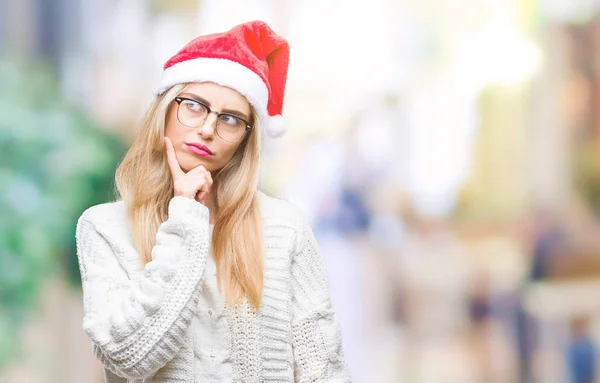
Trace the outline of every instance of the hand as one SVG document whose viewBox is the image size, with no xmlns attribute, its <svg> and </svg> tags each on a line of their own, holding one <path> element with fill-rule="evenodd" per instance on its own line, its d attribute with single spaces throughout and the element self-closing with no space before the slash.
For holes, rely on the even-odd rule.
<svg viewBox="0 0 600 383">
<path fill-rule="evenodd" d="M 190 170 L 186 173 L 181 168 L 176 157 L 174 149 L 171 141 L 167 136 L 164 139 L 169 167 L 172 174 L 174 185 L 174 196 L 184 196 L 195 200 L 205 205 L 206 198 L 213 184 L 211 173 L 202 165 Z"/>
</svg>

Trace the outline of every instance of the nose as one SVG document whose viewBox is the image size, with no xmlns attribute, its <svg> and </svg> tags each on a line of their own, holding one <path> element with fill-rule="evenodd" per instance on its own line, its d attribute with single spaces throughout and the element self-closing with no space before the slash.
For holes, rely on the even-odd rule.
<svg viewBox="0 0 600 383">
<path fill-rule="evenodd" d="M 204 137 L 213 137 L 215 133 L 217 116 L 213 112 L 209 113 L 201 127 L 198 133 Z"/>
</svg>

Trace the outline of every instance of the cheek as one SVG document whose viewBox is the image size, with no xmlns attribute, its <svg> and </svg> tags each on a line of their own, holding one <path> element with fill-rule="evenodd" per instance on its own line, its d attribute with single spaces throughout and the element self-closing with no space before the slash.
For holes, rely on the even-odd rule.
<svg viewBox="0 0 600 383">
<path fill-rule="evenodd" d="M 223 153 L 224 162 L 227 163 L 230 161 L 238 149 L 239 145 L 228 145 L 223 149 L 222 153 Z"/>
<path fill-rule="evenodd" d="M 164 135 L 169 138 L 173 141 L 174 138 L 176 138 L 176 132 L 178 131 L 177 126 L 178 128 L 178 122 L 175 115 L 173 113 L 169 113 L 166 119 L 165 124 L 165 130 Z"/>
<path fill-rule="evenodd" d="M 232 147 L 226 147 L 224 151 L 223 152 L 225 160 L 228 162 L 231 160 L 236 150 L 236 147 L 230 146 Z"/>
<path fill-rule="evenodd" d="M 170 139 L 173 144 L 178 163 L 182 169 L 187 172 L 188 171 L 199 165 L 199 164 L 196 158 L 188 152 L 184 145 L 186 138 L 186 130 L 182 128 L 177 119 L 173 114 L 169 114 L 166 119 L 164 135 Z"/>
<path fill-rule="evenodd" d="M 228 145 L 224 146 L 218 147 L 219 153 L 218 159 L 212 164 L 214 169 L 209 169 L 209 171 L 214 171 L 222 168 L 226 166 L 230 162 L 236 151 L 239 145 L 232 146 Z"/>
</svg>

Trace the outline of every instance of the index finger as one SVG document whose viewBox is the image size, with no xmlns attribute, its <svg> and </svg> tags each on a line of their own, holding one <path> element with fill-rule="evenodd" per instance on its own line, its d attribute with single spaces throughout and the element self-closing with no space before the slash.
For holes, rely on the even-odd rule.
<svg viewBox="0 0 600 383">
<path fill-rule="evenodd" d="M 174 177 L 184 174 L 177 160 L 173 146 L 171 140 L 167 137 L 165 137 L 164 140 L 166 148 L 167 159 L 171 172 Z"/>
</svg>

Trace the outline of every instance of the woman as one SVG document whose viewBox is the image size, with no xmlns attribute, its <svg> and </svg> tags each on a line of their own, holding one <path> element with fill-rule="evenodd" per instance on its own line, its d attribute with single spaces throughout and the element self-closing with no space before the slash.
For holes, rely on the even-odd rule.
<svg viewBox="0 0 600 383">
<path fill-rule="evenodd" d="M 288 43 L 262 22 L 249 22 L 222 33 L 195 38 L 165 64 L 161 81 L 135 140 L 116 171 L 116 181 L 120 200 L 87 208 L 78 221 L 76 237 L 84 297 L 83 328 L 92 341 L 94 353 L 103 364 L 106 382 L 350 382 L 343 355 L 339 324 L 331 306 L 324 263 L 312 231 L 301 212 L 288 202 L 270 197 L 258 190 L 261 129 L 274 138 L 284 132 L 281 115 L 289 55 Z"/>
</svg>

